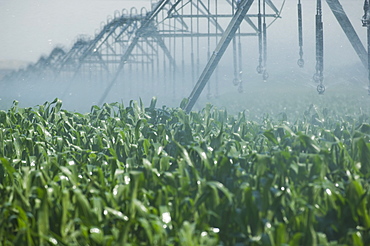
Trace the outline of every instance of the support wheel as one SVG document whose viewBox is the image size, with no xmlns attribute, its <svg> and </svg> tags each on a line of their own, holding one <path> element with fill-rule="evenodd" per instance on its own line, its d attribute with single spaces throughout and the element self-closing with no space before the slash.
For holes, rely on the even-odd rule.
<svg viewBox="0 0 370 246">
<path fill-rule="evenodd" d="M 236 78 L 234 78 L 233 81 L 233 85 L 236 86 L 240 84 L 240 80 Z"/>
<path fill-rule="evenodd" d="M 324 94 L 325 90 L 325 86 L 320 84 L 320 85 L 317 86 L 317 90 L 320 95 Z"/>
<path fill-rule="evenodd" d="M 269 76 L 268 72 L 264 71 L 263 74 L 263 79 L 265 83 L 266 81 L 269 77 Z"/>
</svg>

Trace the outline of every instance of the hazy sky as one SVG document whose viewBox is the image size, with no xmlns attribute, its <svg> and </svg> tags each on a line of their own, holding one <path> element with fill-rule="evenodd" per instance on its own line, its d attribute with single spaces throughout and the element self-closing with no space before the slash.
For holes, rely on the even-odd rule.
<svg viewBox="0 0 370 246">
<path fill-rule="evenodd" d="M 94 35 L 96 29 L 100 29 L 100 23 L 106 21 L 108 15 L 113 15 L 115 10 L 129 9 L 133 6 L 140 7 L 145 6 L 150 7 L 150 0 L 137 0 L 133 1 L 123 0 L 0 0 L 0 60 L 12 60 L 35 61 L 43 54 L 48 54 L 54 46 L 59 45 L 70 47 L 79 34 Z"/>
<path fill-rule="evenodd" d="M 69 48 L 80 34 L 93 36 L 96 29 L 100 29 L 100 23 L 106 21 L 108 15 L 113 15 L 115 10 L 129 9 L 134 6 L 139 8 L 143 6 L 150 8 L 151 0 L 34 0 L 0 0 L 0 60 L 18 60 L 35 62 L 42 55 L 48 55 L 54 46 L 59 45 Z M 294 56 L 297 52 L 297 39 L 296 0 L 287 0 L 282 14 L 283 18 L 277 21 L 270 29 L 268 34 L 269 40 L 269 49 L 272 54 L 288 54 L 294 49 Z M 328 60 L 336 54 L 341 55 L 346 59 L 339 58 L 340 61 L 345 62 L 357 59 L 345 36 L 323 0 L 324 7 L 325 50 Z M 315 11 L 314 0 L 303 0 L 305 54 L 314 54 L 314 19 Z M 341 0 L 342 4 L 361 38 L 365 42 L 366 29 L 362 28 L 360 19 L 363 14 L 363 0 Z M 274 0 L 273 2 L 279 3 L 283 0 Z"/>
</svg>

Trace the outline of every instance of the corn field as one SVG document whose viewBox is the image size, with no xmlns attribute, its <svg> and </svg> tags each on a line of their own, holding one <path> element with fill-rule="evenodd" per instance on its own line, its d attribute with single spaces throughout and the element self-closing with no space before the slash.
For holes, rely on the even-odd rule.
<svg viewBox="0 0 370 246">
<path fill-rule="evenodd" d="M 89 113 L 83 114 L 62 109 L 62 101 L 57 100 L 32 108 L 21 108 L 15 100 L 10 110 L 0 112 L 0 245 L 253 245 L 370 245 L 370 124 L 367 114 L 351 117 L 314 105 L 307 107 L 293 124 L 283 114 L 280 118 L 263 117 L 260 122 L 250 121 L 244 111 L 234 116 L 209 104 L 200 111 L 187 114 L 180 108 L 157 108 L 155 98 L 147 108 L 140 102 L 133 101 L 126 107 L 119 103 L 105 104 L 101 107 L 93 106 Z"/>
</svg>

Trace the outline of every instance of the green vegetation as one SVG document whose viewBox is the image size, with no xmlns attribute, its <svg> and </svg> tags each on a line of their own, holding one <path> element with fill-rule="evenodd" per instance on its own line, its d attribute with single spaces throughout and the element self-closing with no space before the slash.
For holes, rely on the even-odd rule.
<svg viewBox="0 0 370 246">
<path fill-rule="evenodd" d="M 63 110 L 60 99 L 34 108 L 19 108 L 16 101 L 9 110 L 0 112 L 0 245 L 293 245 L 370 245 L 370 197 L 369 193 L 370 161 L 370 124 L 367 114 L 351 115 L 313 105 L 298 111 L 302 114 L 292 124 L 285 113 L 273 118 L 261 114 L 260 121 L 252 121 L 242 112 L 234 116 L 208 105 L 199 112 L 186 113 L 178 108 L 156 108 L 154 99 L 147 109 L 141 103 L 133 102 L 127 107 L 117 103 L 92 108 L 90 113 L 82 114 Z"/>
</svg>

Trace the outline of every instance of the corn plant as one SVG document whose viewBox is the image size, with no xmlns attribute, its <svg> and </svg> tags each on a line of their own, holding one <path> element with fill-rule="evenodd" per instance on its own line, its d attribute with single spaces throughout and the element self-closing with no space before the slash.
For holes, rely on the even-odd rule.
<svg viewBox="0 0 370 246">
<path fill-rule="evenodd" d="M 344 115 L 311 104 L 293 124 L 284 112 L 276 118 L 265 115 L 258 121 L 249 120 L 247 111 L 232 115 L 209 104 L 199 111 L 187 114 L 180 108 L 157 108 L 155 98 L 147 108 L 140 102 L 131 101 L 127 107 L 119 103 L 105 104 L 101 107 L 93 106 L 90 112 L 85 114 L 64 110 L 60 99 L 32 108 L 21 108 L 16 101 L 11 108 L 0 113 L 0 245 L 370 245 L 370 197 L 369 193 L 370 161 L 370 124 L 367 115 Z"/>
</svg>

